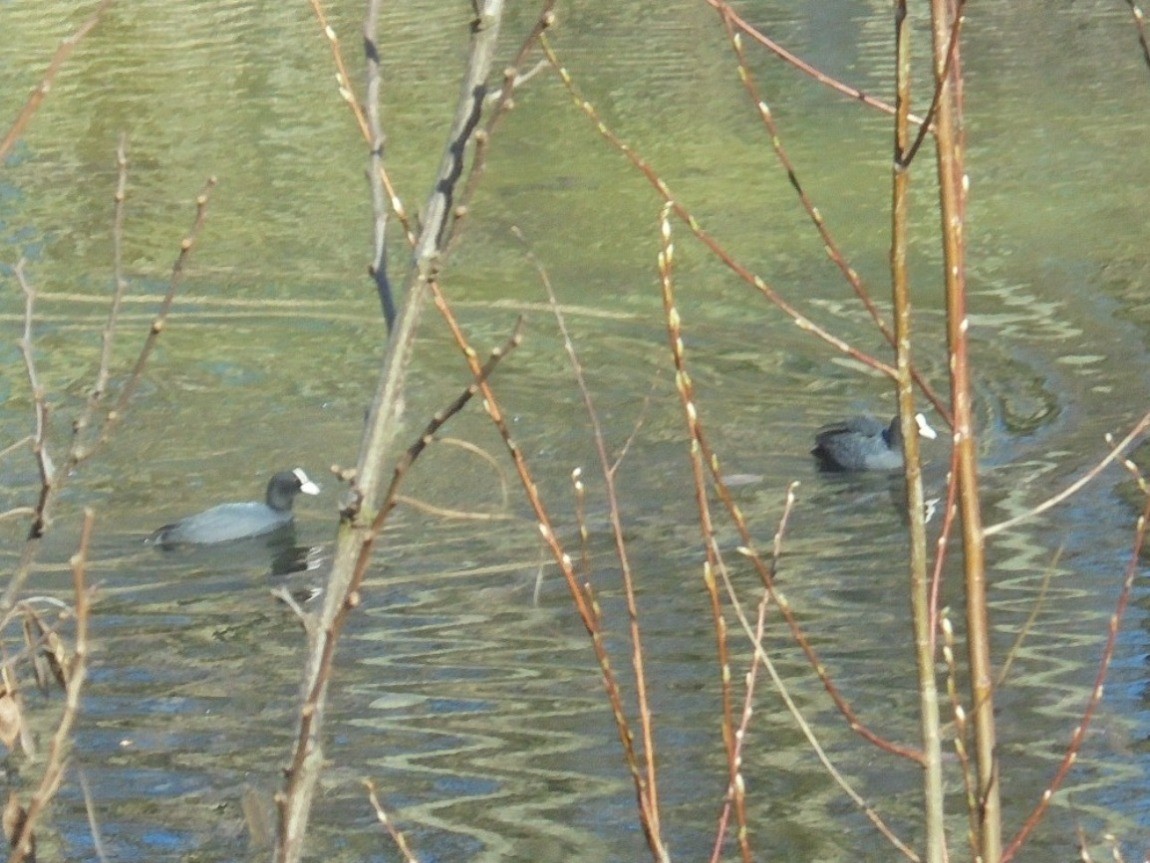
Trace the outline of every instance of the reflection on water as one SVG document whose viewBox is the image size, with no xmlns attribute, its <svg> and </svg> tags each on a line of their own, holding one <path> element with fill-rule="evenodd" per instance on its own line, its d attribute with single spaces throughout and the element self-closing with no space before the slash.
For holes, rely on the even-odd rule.
<svg viewBox="0 0 1150 863">
<path fill-rule="evenodd" d="M 255 542 L 167 555 L 141 541 L 158 524 L 221 500 L 245 498 L 271 468 L 298 463 L 318 479 L 328 464 L 352 464 L 378 364 L 379 308 L 366 278 L 362 154 L 330 84 L 329 60 L 304 7 L 164 9 L 164 34 L 149 32 L 147 15 L 108 19 L 77 54 L 0 181 L 2 266 L 24 254 L 40 291 L 35 343 L 59 441 L 86 397 L 104 318 L 114 138 L 129 127 L 133 168 L 126 256 L 133 285 L 118 359 L 132 357 L 190 215 L 187 200 L 209 172 L 221 178 L 189 281 L 127 422 L 106 452 L 72 479 L 32 590 L 65 593 L 79 506 L 97 507 L 95 655 L 74 758 L 89 778 L 104 841 L 118 860 L 233 860 L 245 853 L 241 800 L 247 787 L 269 800 L 288 756 L 305 638 L 294 610 L 271 595 L 279 588 L 303 601 L 328 566 L 339 491 L 299 503 L 295 537 L 274 549 Z M 316 859 L 390 859 L 358 781 L 369 775 L 422 859 L 537 861 L 638 859 L 644 855 L 629 784 L 593 658 L 489 425 L 476 404 L 444 430 L 496 456 L 495 465 L 461 448 L 434 445 L 412 472 L 407 493 L 468 520 L 403 508 L 381 549 L 338 655 L 324 784 L 309 848 Z M 582 554 L 569 471 L 582 466 L 588 487 L 588 576 L 602 602 L 614 667 L 627 678 L 626 616 L 588 424 L 531 267 L 506 227 L 520 225 L 557 283 L 614 454 L 627 449 L 618 473 L 646 640 L 668 839 L 677 859 L 705 857 L 725 784 L 714 648 L 684 435 L 653 273 L 657 203 L 544 75 L 532 82 L 496 147 L 469 233 L 444 279 L 478 345 L 499 344 L 524 309 L 528 338 L 494 377 L 504 408 L 574 558 Z M 970 23 L 973 329 L 986 521 L 1007 520 L 1064 486 L 1105 453 L 1103 438 L 1146 410 L 1146 160 L 1145 77 L 1122 9 L 1026 18 L 1037 53 L 1019 50 L 1009 3 Z M 677 274 L 686 348 L 704 422 L 759 547 L 769 549 L 789 482 L 801 481 L 780 564 L 779 582 L 831 673 L 865 721 L 902 744 L 917 737 L 904 570 L 904 498 L 897 478 L 823 476 L 809 455 L 813 429 L 842 415 L 893 412 L 890 387 L 812 342 L 680 235 Z M 574 9 L 555 37 L 582 84 L 718 238 L 812 316 L 865 351 L 883 348 L 811 233 L 739 93 L 716 21 L 690 4 L 662 4 L 651 22 L 624 4 Z M 1132 511 L 1112 470 L 1065 506 L 995 537 L 989 548 L 995 648 L 1015 658 L 997 698 L 1007 823 L 1017 824 L 1039 795 L 1085 705 L 1130 547 Z M 799 81 L 773 58 L 753 61 L 819 207 L 881 302 L 885 294 L 888 122 Z M 1035 845 L 1034 859 L 1065 859 L 1077 824 L 1093 839 L 1105 827 L 1139 848 L 1147 844 L 1147 597 L 1138 590 L 1101 709 L 1078 766 Z M 778 860 L 875 860 L 890 852 L 819 767 L 776 695 L 762 682 L 744 761 L 755 846 Z M 398 87 L 388 91 L 389 151 L 410 207 L 421 193 L 411 167 L 438 148 L 444 120 L 429 108 L 456 91 L 441 57 L 454 38 L 398 7 L 389 12 Z M 838 766 L 904 837 L 917 842 L 918 769 L 874 752 L 846 731 L 796 648 L 772 618 L 767 643 L 792 695 Z M 872 91 L 887 87 L 889 15 L 855 3 L 830 11 L 751 2 L 748 16 Z M 17 5 L 5 10 L 0 116 L 9 117 L 58 36 L 55 16 Z M 431 318 L 418 344 L 405 439 L 469 382 L 454 349 Z M 27 433 L 31 406 L 15 340 L 24 311 L 7 269 L 1 270 L 0 431 L 6 443 Z M 947 379 L 935 249 L 924 229 L 914 248 L 919 368 L 941 389 Z M 79 786 L 66 784 L 44 842 L 70 857 L 91 856 Z M 38 481 L 32 464 L 11 455 L 0 461 L 0 505 L 24 502 Z M 738 591 L 753 608 L 758 584 L 731 525 L 716 525 Z M 940 442 L 925 444 L 927 497 L 942 494 L 950 454 Z M 954 559 L 942 595 L 961 630 L 963 600 Z M 20 525 L 0 522 L 7 561 L 22 541 Z"/>
</svg>

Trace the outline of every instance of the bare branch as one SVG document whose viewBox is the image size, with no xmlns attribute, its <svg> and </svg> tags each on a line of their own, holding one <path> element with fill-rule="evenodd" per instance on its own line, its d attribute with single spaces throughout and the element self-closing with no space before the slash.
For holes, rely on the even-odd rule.
<svg viewBox="0 0 1150 863">
<path fill-rule="evenodd" d="M 6 158 L 15 144 L 20 138 L 52 86 L 59 71 L 83 38 L 98 24 L 113 0 L 101 0 L 93 14 L 73 33 L 61 41 L 41 82 L 29 97 L 13 124 L 0 142 L 0 163 Z"/>
</svg>

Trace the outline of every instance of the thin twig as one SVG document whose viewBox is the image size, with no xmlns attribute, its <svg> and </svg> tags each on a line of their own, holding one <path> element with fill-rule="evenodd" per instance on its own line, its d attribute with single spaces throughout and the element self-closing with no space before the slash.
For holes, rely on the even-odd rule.
<svg viewBox="0 0 1150 863">
<path fill-rule="evenodd" d="M 895 114 L 895 107 L 864 92 L 827 75 L 809 64 L 768 37 L 733 11 L 725 0 L 705 0 L 708 4 L 729 18 L 738 28 L 760 44 L 800 71 L 827 87 L 875 109 L 891 115 Z M 918 123 L 923 121 L 917 117 L 911 114 L 911 121 Z"/>
<path fill-rule="evenodd" d="M 1075 728 L 1058 768 L 1032 811 L 1002 854 L 1000 863 L 1008 863 L 1016 854 L 1043 818 L 1055 793 L 1059 790 L 1077 759 L 1095 713 L 1103 697 L 1104 685 L 1115 650 L 1122 621 L 1131 597 L 1135 580 L 1141 571 L 1141 553 L 1146 540 L 1147 526 L 1150 519 L 1150 496 L 1148 496 L 1137 522 L 1132 548 L 1118 600 L 1108 622 L 1108 633 L 1091 693 L 1079 723 Z"/>
<path fill-rule="evenodd" d="M 1111 446 L 1109 453 L 1081 477 L 1065 489 L 1025 512 L 1006 520 L 984 528 L 984 535 L 991 536 L 1036 517 L 1063 502 L 1096 477 L 1110 464 L 1121 457 L 1125 450 L 1145 431 L 1150 427 L 1150 412 L 1148 412 L 1118 444 Z"/>
<path fill-rule="evenodd" d="M 389 211 L 385 182 L 386 174 L 384 157 L 386 142 L 380 110 L 381 63 L 377 31 L 381 0 L 369 0 L 363 27 L 363 37 L 365 57 L 366 92 L 365 96 L 367 127 L 365 134 L 370 144 L 368 175 L 372 203 L 373 229 L 372 233 L 373 249 L 369 273 L 376 285 L 387 327 L 390 333 L 395 321 L 396 305 L 388 276 L 386 234 Z M 333 40 L 333 48 L 338 56 L 338 44 Z"/>
<path fill-rule="evenodd" d="M 106 324 L 102 334 L 102 345 L 98 370 L 84 412 L 73 424 L 73 440 L 69 458 L 74 466 L 83 454 L 83 436 L 105 396 L 110 373 L 116 331 L 127 283 L 123 273 L 123 243 L 127 178 L 126 134 L 121 134 L 116 154 L 118 171 L 118 181 L 114 196 L 114 211 L 112 232 L 113 244 L 113 273 L 114 287 Z"/>
<path fill-rule="evenodd" d="M 1138 39 L 1146 65 L 1150 70 L 1150 41 L 1148 41 L 1143 12 L 1135 0 L 1127 0 L 1128 5 L 1130 6 L 1138 35 Z"/>
<path fill-rule="evenodd" d="M 674 247 L 671 230 L 669 204 L 664 204 L 660 221 L 660 249 L 657 259 L 665 323 L 675 375 L 675 383 L 691 440 L 689 454 L 696 511 L 706 558 L 703 567 L 703 582 L 708 596 L 715 639 L 719 676 L 722 738 L 727 762 L 728 790 L 718 822 L 711 861 L 724 847 L 732 805 L 738 822 L 736 834 L 742 860 L 749 863 L 754 859 L 747 827 L 740 762 L 737 753 L 729 637 L 723 610 L 722 596 L 715 577 L 716 571 L 725 575 L 722 553 L 717 543 L 707 482 L 707 474 L 699 435 L 701 431 L 691 380 L 687 368 L 680 316 L 675 304 L 674 285 Z"/>
<path fill-rule="evenodd" d="M 92 15 L 82 23 L 80 27 L 69 36 L 62 40 L 51 60 L 42 80 L 27 100 L 16 119 L 0 143 L 0 163 L 6 158 L 39 108 L 43 100 L 51 89 L 57 75 L 64 64 L 80 42 L 100 21 L 107 10 L 111 6 L 112 0 L 101 0 Z"/>
<path fill-rule="evenodd" d="M 770 564 L 765 563 L 753 547 L 746 524 L 722 477 L 717 458 L 708 445 L 690 376 L 687 369 L 679 315 L 675 302 L 671 275 L 674 249 L 670 239 L 671 231 L 668 208 L 665 204 L 661 222 L 662 248 L 658 259 L 668 337 L 676 373 L 675 379 L 692 443 L 690 454 L 695 486 L 696 501 L 707 559 L 704 565 L 704 581 L 711 598 L 723 680 L 723 730 L 730 774 L 729 797 L 733 796 L 740 823 L 738 836 L 744 860 L 753 859 L 747 842 L 745 815 L 741 800 L 743 786 L 740 771 L 740 758 L 735 743 L 736 733 L 730 711 L 729 679 L 730 673 L 726 642 L 726 626 L 718 606 L 715 572 L 721 577 L 730 604 L 789 711 L 828 772 L 890 842 L 910 859 L 917 860 L 914 852 L 899 839 L 834 766 L 795 703 L 743 611 L 718 548 L 707 499 L 705 477 L 708 470 L 712 483 L 745 544 L 740 550 L 756 567 L 764 588 L 763 609 L 768 598 L 781 610 L 794 638 L 804 650 L 811 665 L 838 708 L 849 719 L 852 728 L 888 751 L 915 756 L 892 743 L 880 739 L 856 719 L 848 703 L 840 695 L 797 622 L 784 597 L 775 587 L 774 573 L 781 547 L 782 535 L 776 531 L 775 553 Z M 720 850 L 727 816 L 723 813 L 714 849 Z"/>
<path fill-rule="evenodd" d="M 407 863 L 418 863 L 417 859 L 411 851 L 403 832 L 396 827 L 378 799 L 376 786 L 369 780 L 362 780 L 367 789 L 370 802 L 376 814 L 377 818 L 383 825 Z"/>
<path fill-rule="evenodd" d="M 28 537 L 31 540 L 37 540 L 42 536 L 50 521 L 49 509 L 57 479 L 57 471 L 48 449 L 47 439 L 49 410 L 44 389 L 39 380 L 36 368 L 32 332 L 36 291 L 26 277 L 24 271 L 25 260 L 21 258 L 13 269 L 25 296 L 24 329 L 19 344 L 22 354 L 33 400 L 35 424 L 32 447 L 40 477 L 40 491 Z M 21 566 L 13 580 L 18 579 Z"/>
<path fill-rule="evenodd" d="M 638 154 L 609 128 L 593 104 L 582 96 L 566 68 L 562 64 L 544 34 L 540 39 L 540 44 L 574 103 L 593 123 L 600 135 L 622 154 L 641 172 L 665 203 L 669 204 L 676 215 L 706 247 L 710 250 L 732 271 L 790 318 L 795 325 L 805 332 L 809 332 L 835 349 L 864 365 L 894 380 L 896 373 L 892 366 L 854 347 L 802 313 L 759 276 L 733 258 L 700 224 L 646 160 Z"/>
<path fill-rule="evenodd" d="M 204 226 L 210 194 L 217 182 L 215 177 L 209 177 L 200 193 L 195 197 L 196 214 L 190 231 L 181 242 L 179 252 L 173 265 L 169 284 L 140 352 L 121 389 L 113 408 L 109 411 L 97 445 L 105 445 L 123 418 L 149 359 L 164 328 L 176 294 L 183 281 L 188 260 Z M 79 455 L 80 459 L 91 456 L 90 450 Z"/>
<path fill-rule="evenodd" d="M 761 96 L 746 56 L 740 32 L 736 32 L 732 9 L 724 3 L 719 9 L 736 58 L 741 83 L 754 104 L 764 125 L 777 160 L 787 175 L 800 203 L 819 235 L 827 254 L 860 301 L 892 349 L 897 348 L 894 330 L 876 306 L 860 275 L 849 263 L 831 232 L 821 211 L 814 203 L 799 178 L 797 170 L 783 145 L 781 134 L 767 101 Z M 911 373 L 920 389 L 931 402 L 949 426 L 950 420 L 949 411 L 945 403 L 916 368 L 912 367 Z"/>
<path fill-rule="evenodd" d="M 642 781 L 642 774 L 616 673 L 607 652 L 600 607 L 590 583 L 580 581 L 578 572 L 557 534 L 522 451 L 511 435 L 508 421 L 492 388 L 484 382 L 480 384 L 485 409 L 499 432 L 511 457 L 544 543 L 560 570 L 581 622 L 588 634 L 599 666 L 601 680 L 611 706 L 618 736 L 627 767 L 637 788 Z M 479 368 L 476 356 L 437 282 L 429 282 L 435 304 L 473 373 Z"/>
<path fill-rule="evenodd" d="M 946 687 L 955 726 L 954 746 L 964 787 L 968 824 L 968 841 L 973 859 L 977 857 L 979 832 L 977 783 L 971 761 L 968 743 L 971 730 L 959 691 L 954 632 L 948 611 L 945 607 L 938 614 L 938 628 L 943 638 L 942 657 L 947 670 Z"/>
<path fill-rule="evenodd" d="M 661 859 L 668 857 L 660 825 L 655 744 L 633 571 L 627 546 L 615 478 L 616 464 L 609 459 L 603 428 L 576 349 L 547 272 L 529 248 L 526 253 L 536 269 L 563 339 L 563 343 L 592 429 L 592 435 L 605 486 L 616 556 L 619 562 L 630 631 L 632 671 L 635 677 L 636 698 L 643 743 L 645 778 L 636 788 L 644 830 L 654 853 Z M 522 233 L 516 230 L 517 236 L 525 242 Z"/>
<path fill-rule="evenodd" d="M 808 662 L 836 706 L 856 733 L 883 749 L 921 764 L 923 760 L 923 752 L 883 738 L 863 722 L 833 681 L 810 640 L 806 635 L 784 595 L 776 589 L 773 573 L 754 548 L 753 538 L 723 476 L 717 455 L 710 446 L 708 438 L 698 420 L 693 383 L 684 366 L 676 365 L 676 386 L 686 393 L 686 410 L 692 437 L 699 448 L 702 460 L 710 474 L 711 484 L 731 519 L 747 551 L 747 555 L 780 611 L 794 640 L 802 650 Z M 682 351 L 682 339 L 674 335 L 679 325 L 680 316 L 673 303 L 664 299 L 667 323 L 673 358 Z M 662 222 L 663 234 L 669 236 L 670 224 L 665 217 Z M 665 282 L 664 291 L 669 283 Z"/>
</svg>

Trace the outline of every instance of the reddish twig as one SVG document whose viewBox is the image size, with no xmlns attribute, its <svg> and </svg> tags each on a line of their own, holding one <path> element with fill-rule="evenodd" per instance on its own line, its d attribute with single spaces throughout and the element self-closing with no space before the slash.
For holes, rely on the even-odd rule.
<svg viewBox="0 0 1150 863">
<path fill-rule="evenodd" d="M 1135 579 L 1141 570 L 1140 557 L 1146 538 L 1147 524 L 1150 519 L 1150 496 L 1147 497 L 1136 526 L 1132 551 L 1128 562 L 1122 587 L 1117 603 L 1108 623 L 1108 634 L 1089 700 L 1058 767 L 1039 801 L 1002 854 L 1000 863 L 1008 863 L 1015 855 L 1043 818 L 1055 793 L 1059 790 L 1077 759 L 1094 715 L 1103 696 L 1103 688 L 1114 653 L 1122 620 L 1128 606 Z"/>
<path fill-rule="evenodd" d="M 645 777 L 636 787 L 644 829 L 653 850 L 660 859 L 667 857 L 660 826 L 655 744 L 649 700 L 638 608 L 635 594 L 634 575 L 627 549 L 615 478 L 617 463 L 613 464 L 609 458 L 601 422 L 563 313 L 546 270 L 528 249 L 527 258 L 534 264 L 548 298 L 552 313 L 557 322 L 579 391 L 592 427 L 592 435 L 605 485 L 616 555 L 619 562 L 630 631 L 632 670 L 635 676 L 636 698 L 642 736 Z M 517 231 L 517 236 L 523 241 L 522 233 Z"/>
<path fill-rule="evenodd" d="M 767 101 L 762 98 L 746 58 L 740 33 L 736 32 L 734 13 L 725 2 L 717 5 L 736 57 L 740 81 L 753 102 L 766 129 L 777 160 L 787 175 L 800 203 L 819 235 L 827 254 L 863 305 L 889 345 L 896 348 L 895 335 L 889 323 L 876 306 L 860 275 L 847 261 L 841 249 L 831 233 L 821 211 L 813 202 L 799 179 L 797 171 L 782 143 L 781 135 Z M 915 382 L 949 425 L 950 415 L 947 406 L 916 368 L 912 370 Z"/>
<path fill-rule="evenodd" d="M 26 101 L 21 111 L 0 143 L 0 163 L 6 158 L 15 144 L 20 138 L 52 86 L 60 70 L 80 42 L 100 21 L 113 0 L 101 0 L 93 14 L 75 31 L 69 36 L 62 40 L 51 60 L 48 68 L 40 83 Z"/>
<path fill-rule="evenodd" d="M 1150 41 L 1148 41 L 1143 12 L 1135 0 L 1126 0 L 1130 7 L 1138 35 L 1138 39 L 1146 65 L 1150 70 Z"/>
<path fill-rule="evenodd" d="M 865 105 L 891 115 L 895 114 L 895 108 L 887 103 L 827 75 L 809 64 L 768 37 L 732 10 L 725 0 L 705 0 L 708 4 L 730 19 L 731 23 L 755 41 L 800 71 L 827 87 Z M 921 123 L 921 119 L 911 115 L 912 122 Z"/>
<path fill-rule="evenodd" d="M 575 104 L 594 124 L 599 134 L 630 161 L 643 175 L 689 230 L 731 270 L 790 318 L 796 326 L 820 339 L 838 351 L 892 379 L 897 375 L 892 366 L 854 347 L 804 315 L 759 276 L 733 258 L 716 239 L 706 232 L 647 161 L 639 155 L 607 126 L 592 103 L 582 97 L 569 73 L 560 61 L 544 35 L 540 39 L 540 44 Z"/>
<path fill-rule="evenodd" d="M 634 747 L 634 736 L 629 723 L 617 677 L 607 652 L 600 608 L 590 583 L 580 582 L 575 566 L 557 535 L 549 513 L 542 499 L 522 451 L 511 436 L 508 422 L 491 387 L 485 382 L 480 384 L 486 411 L 502 437 L 514 464 L 543 541 L 556 563 L 566 583 L 577 613 L 590 638 L 600 670 L 601 679 L 611 707 L 624 758 L 636 789 L 638 803 L 642 811 L 649 796 L 642 790 L 645 781 L 644 772 Z M 428 282 L 434 302 L 473 373 L 477 366 L 476 356 L 436 281 Z M 647 841 L 652 852 L 658 860 L 660 845 L 655 836 L 647 835 Z M 653 823 L 649 814 L 644 813 L 642 822 L 645 829 Z"/>
</svg>

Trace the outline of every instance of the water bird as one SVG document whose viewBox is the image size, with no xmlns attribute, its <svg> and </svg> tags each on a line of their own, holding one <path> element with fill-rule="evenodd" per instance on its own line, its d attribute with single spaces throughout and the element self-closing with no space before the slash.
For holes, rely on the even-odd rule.
<svg viewBox="0 0 1150 863">
<path fill-rule="evenodd" d="M 837 471 L 887 471 L 901 469 L 904 464 L 900 423 L 897 414 L 887 426 L 871 416 L 860 416 L 824 426 L 818 430 L 812 452 L 824 470 Z M 920 436 L 930 439 L 936 438 L 937 434 L 920 412 L 914 416 Z"/>
<path fill-rule="evenodd" d="M 261 536 L 290 525 L 293 520 L 292 507 L 296 496 L 301 493 L 311 495 L 318 494 L 319 488 L 299 467 L 292 470 L 278 472 L 269 480 L 264 503 L 258 501 L 221 504 L 157 529 L 150 538 L 151 542 L 167 547 L 191 544 L 196 545 L 213 544 Z"/>
</svg>

